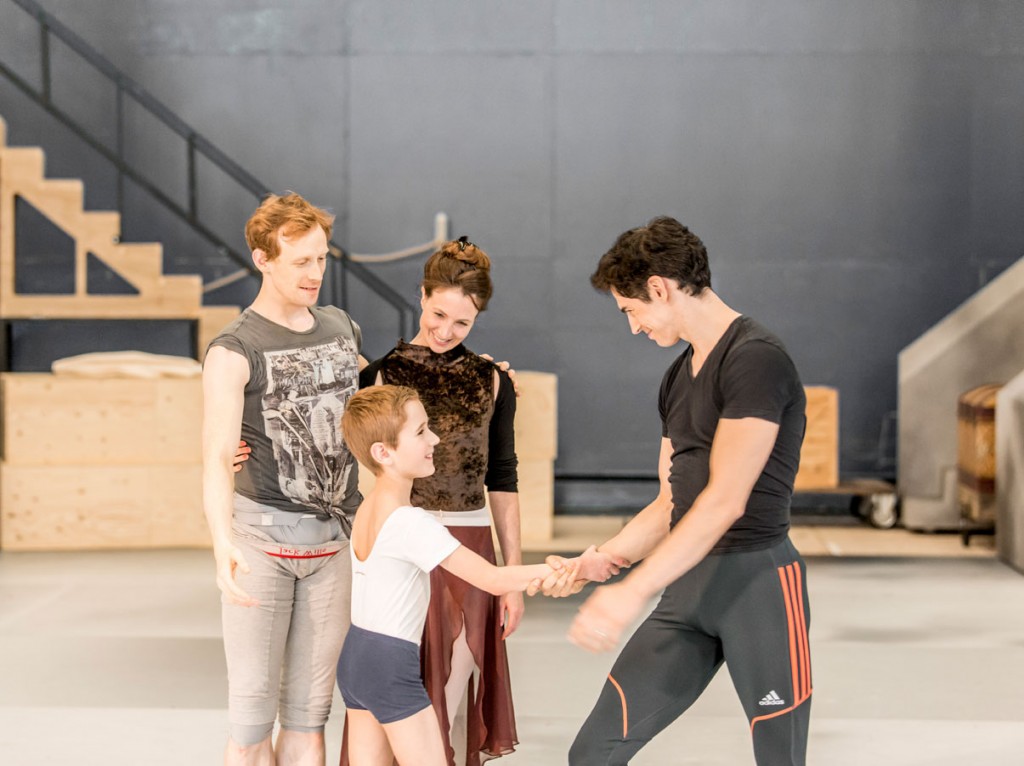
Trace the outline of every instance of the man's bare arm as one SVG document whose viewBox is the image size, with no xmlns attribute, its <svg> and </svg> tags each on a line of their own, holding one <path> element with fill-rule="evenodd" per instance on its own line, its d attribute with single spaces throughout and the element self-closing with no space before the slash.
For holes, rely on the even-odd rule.
<svg viewBox="0 0 1024 766">
<path fill-rule="evenodd" d="M 671 490 L 669 479 L 672 451 L 671 440 L 663 438 L 660 446 L 659 467 L 659 492 L 657 497 L 643 509 L 615 536 L 597 547 L 591 546 L 579 558 L 580 562 L 579 579 L 557 588 L 556 583 L 566 581 L 559 575 L 557 561 L 550 564 L 556 572 L 543 581 L 541 588 L 544 595 L 552 597 L 565 597 L 580 591 L 586 581 L 602 582 L 619 573 L 620 569 L 644 558 L 668 534 L 672 508 Z"/>
<path fill-rule="evenodd" d="M 779 428 L 777 424 L 756 418 L 721 419 L 712 444 L 709 483 L 668 537 L 629 578 L 637 591 L 648 598 L 677 579 L 703 559 L 722 536 L 744 513 L 749 496 L 773 449 Z"/>
<path fill-rule="evenodd" d="M 672 509 L 672 496 L 669 475 L 671 466 L 672 448 L 670 439 L 663 437 L 661 441 L 658 469 L 659 479 L 659 492 L 656 498 L 637 514 L 618 534 L 598 547 L 598 551 L 634 563 L 643 559 L 668 535 Z"/>
<path fill-rule="evenodd" d="M 636 570 L 621 582 L 599 588 L 581 608 L 570 632 L 570 640 L 591 651 L 605 651 L 616 646 L 625 628 L 637 618 L 650 598 L 683 575 L 703 559 L 722 536 L 744 513 L 749 496 L 773 449 L 779 428 L 777 424 L 755 418 L 720 420 L 712 445 L 709 482 L 682 519 Z"/>
<path fill-rule="evenodd" d="M 211 534 L 217 566 L 217 584 L 228 598 L 236 603 L 252 605 L 254 600 L 238 586 L 234 576 L 237 568 L 247 569 L 244 558 L 231 542 L 231 526 L 234 484 L 234 457 L 238 448 L 244 400 L 244 388 L 249 376 L 248 363 L 244 357 L 223 347 L 215 346 L 209 350 L 204 361 L 203 380 L 203 498 L 204 510 Z"/>
</svg>

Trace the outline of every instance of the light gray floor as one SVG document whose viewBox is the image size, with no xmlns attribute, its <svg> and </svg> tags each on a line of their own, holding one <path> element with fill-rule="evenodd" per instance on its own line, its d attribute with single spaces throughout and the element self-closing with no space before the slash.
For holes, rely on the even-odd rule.
<svg viewBox="0 0 1024 766">
<path fill-rule="evenodd" d="M 207 551 L 145 552 L 0 555 L 0 765 L 15 766 L 43 764 L 176 766 L 219 763 L 224 733 L 224 669 L 219 638 L 219 613 L 211 556 Z M 815 689 L 809 762 L 823 766 L 862 766 L 884 764 L 943 766 L 1024 764 L 1024 577 L 990 559 L 814 559 L 808 560 L 813 616 L 811 631 Z M 613 657 L 586 655 L 564 641 L 564 632 L 579 600 L 545 601 L 533 599 L 520 632 L 510 642 L 521 745 L 517 753 L 498 762 L 504 766 L 544 766 L 564 763 L 564 753 L 595 697 Z M 638 764 L 752 764 L 747 728 L 727 674 L 723 671 L 694 708 L 633 761 Z M 328 727 L 329 764 L 335 763 L 342 717 L 336 713 Z"/>
</svg>

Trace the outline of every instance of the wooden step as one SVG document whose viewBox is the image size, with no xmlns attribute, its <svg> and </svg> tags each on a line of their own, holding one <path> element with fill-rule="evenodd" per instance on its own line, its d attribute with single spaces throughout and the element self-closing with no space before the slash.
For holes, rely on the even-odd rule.
<svg viewBox="0 0 1024 766">
<path fill-rule="evenodd" d="M 36 179 L 8 184 L 14 194 L 24 199 L 55 225 L 87 249 L 94 251 L 116 244 L 120 234 L 120 215 L 113 211 L 84 211 L 82 207 L 83 193 L 80 180 L 51 180 Z"/>
<path fill-rule="evenodd" d="M 17 185 L 12 185 L 15 194 L 30 204 L 58 227 L 64 230 L 70 235 L 81 219 L 83 214 L 84 188 L 81 181 L 73 179 L 58 179 L 48 180 L 40 178 L 34 179 L 26 178 Z"/>
<path fill-rule="evenodd" d="M 158 243 L 122 243 L 91 251 L 95 256 L 125 280 L 138 289 L 138 284 L 151 284 L 162 276 L 162 245 Z"/>
<path fill-rule="evenodd" d="M 2 298 L 5 319 L 198 319 L 201 308 L 197 295 L 176 288 L 167 294 L 150 295 L 45 295 L 5 294 Z"/>
<path fill-rule="evenodd" d="M 198 318 L 202 305 L 202 278 L 197 275 L 164 275 L 157 278 L 151 285 L 141 292 L 141 297 L 145 297 L 150 305 L 164 307 L 172 307 L 177 306 L 181 311 Z"/>
<path fill-rule="evenodd" d="M 6 145 L 6 123 L 2 117 L 0 117 L 0 149 Z"/>
<path fill-rule="evenodd" d="M 200 311 L 196 335 L 198 358 L 202 360 L 211 341 L 231 322 L 240 314 L 240 309 L 236 306 L 204 306 Z"/>
<path fill-rule="evenodd" d="M 60 205 L 69 211 L 81 212 L 84 207 L 84 186 L 82 181 L 77 179 L 43 179 L 41 193 L 46 197 L 46 205 Z"/>
<path fill-rule="evenodd" d="M 115 211 L 81 211 L 79 219 L 79 225 L 66 229 L 67 233 L 77 240 L 80 245 L 97 253 L 119 242 L 121 230 L 121 215 Z"/>
<path fill-rule="evenodd" d="M 39 147 L 5 147 L 0 150 L 0 183 L 17 189 L 23 184 L 37 182 L 44 178 L 45 158 L 44 152 Z"/>
</svg>

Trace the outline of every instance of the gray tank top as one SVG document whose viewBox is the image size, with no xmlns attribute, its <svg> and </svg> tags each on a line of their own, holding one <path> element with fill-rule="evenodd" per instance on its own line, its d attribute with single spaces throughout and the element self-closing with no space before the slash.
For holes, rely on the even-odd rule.
<svg viewBox="0 0 1024 766">
<path fill-rule="evenodd" d="M 241 436 L 253 449 L 242 471 L 235 475 L 235 494 L 278 511 L 336 517 L 347 531 L 359 502 L 357 464 L 341 437 L 340 420 L 347 402 L 358 386 L 358 358 L 362 333 L 345 311 L 330 307 L 311 307 L 314 323 L 310 330 L 298 333 L 247 309 L 212 341 L 210 346 L 222 346 L 247 358 L 251 375 L 245 389 Z"/>
</svg>

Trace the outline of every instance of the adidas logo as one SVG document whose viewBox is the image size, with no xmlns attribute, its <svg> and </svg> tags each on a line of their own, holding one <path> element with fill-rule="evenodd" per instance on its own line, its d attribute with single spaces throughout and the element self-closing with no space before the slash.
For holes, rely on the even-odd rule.
<svg viewBox="0 0 1024 766">
<path fill-rule="evenodd" d="M 760 700 L 759 704 L 762 706 L 775 706 L 784 705 L 785 701 L 778 696 L 776 692 L 773 690 Z"/>
</svg>

